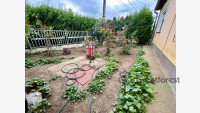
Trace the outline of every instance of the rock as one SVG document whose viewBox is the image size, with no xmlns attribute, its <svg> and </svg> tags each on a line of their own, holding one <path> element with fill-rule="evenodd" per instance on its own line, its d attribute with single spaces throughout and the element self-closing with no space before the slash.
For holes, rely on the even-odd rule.
<svg viewBox="0 0 200 113">
<path fill-rule="evenodd" d="M 70 50 L 67 48 L 63 48 L 63 55 L 67 55 L 71 54 Z"/>
<path fill-rule="evenodd" d="M 41 102 L 42 100 L 42 94 L 39 92 L 33 92 L 29 93 L 26 97 L 26 98 L 29 110 L 30 108 L 34 108 L 35 109 L 36 108 L 35 104 Z"/>
</svg>

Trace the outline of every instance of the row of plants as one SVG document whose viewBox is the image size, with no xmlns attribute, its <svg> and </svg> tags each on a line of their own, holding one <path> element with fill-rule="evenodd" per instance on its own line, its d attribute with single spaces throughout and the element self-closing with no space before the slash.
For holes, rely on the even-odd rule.
<svg viewBox="0 0 200 113">
<path fill-rule="evenodd" d="M 25 52 L 25 57 L 27 57 L 37 55 L 48 52 L 46 51 L 37 51 L 33 53 L 29 52 Z"/>
<path fill-rule="evenodd" d="M 47 97 L 50 91 L 49 85 L 47 85 L 47 83 L 45 79 L 35 78 L 27 80 L 27 82 L 25 84 L 25 90 L 27 94 L 31 92 L 40 92 L 42 94 L 42 98 L 43 98 L 41 102 L 39 102 L 34 105 L 36 108 L 37 109 L 33 108 L 29 108 L 28 113 L 36 112 L 34 113 L 41 112 L 45 112 L 48 107 L 52 105 L 51 104 L 48 100 Z"/>
<path fill-rule="evenodd" d="M 25 68 L 31 68 L 38 65 L 42 65 L 55 63 L 59 63 L 63 60 L 61 59 L 65 59 L 62 57 L 55 57 L 51 58 L 39 58 L 35 61 L 33 61 L 27 58 L 25 60 Z"/>
<path fill-rule="evenodd" d="M 108 60 L 108 64 L 106 65 L 106 69 L 100 71 L 100 73 L 99 71 L 95 77 L 88 85 L 87 91 L 93 93 L 91 94 L 102 93 L 105 87 L 105 85 L 104 78 L 109 79 L 111 78 L 112 74 L 118 70 L 117 62 L 118 64 L 120 61 L 120 59 L 114 56 L 115 57 L 110 57 Z"/>
<path fill-rule="evenodd" d="M 144 60 L 145 59 L 141 56 L 144 54 L 138 54 L 135 60 L 135 62 L 131 67 L 130 71 L 125 75 L 124 75 L 122 79 L 121 86 L 119 93 L 119 97 L 117 97 L 115 103 L 113 104 L 114 106 L 113 110 L 109 112 L 112 113 L 145 113 L 146 111 L 146 104 L 144 103 L 150 103 L 155 101 L 153 94 L 157 92 L 148 84 L 153 83 L 154 83 L 152 76 L 149 74 L 151 73 L 148 62 Z M 139 49 L 137 53 L 144 53 L 143 49 Z"/>
</svg>

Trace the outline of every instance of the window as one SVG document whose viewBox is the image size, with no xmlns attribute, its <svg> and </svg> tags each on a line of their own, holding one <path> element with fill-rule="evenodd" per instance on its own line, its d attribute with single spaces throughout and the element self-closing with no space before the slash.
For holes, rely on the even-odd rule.
<svg viewBox="0 0 200 113">
<path fill-rule="evenodd" d="M 167 12 L 167 10 L 169 5 L 169 3 L 163 11 L 162 11 L 159 22 L 157 27 L 156 32 L 160 32 L 161 30 L 164 19 Z"/>
</svg>

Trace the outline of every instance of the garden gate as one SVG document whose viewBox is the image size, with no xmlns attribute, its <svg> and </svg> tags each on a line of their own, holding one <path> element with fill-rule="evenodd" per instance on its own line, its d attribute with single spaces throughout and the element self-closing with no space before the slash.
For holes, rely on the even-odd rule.
<svg viewBox="0 0 200 113">
<path fill-rule="evenodd" d="M 44 30 L 49 33 L 47 34 L 54 33 L 54 34 L 50 39 L 50 43 L 51 47 L 56 46 L 68 45 L 75 44 L 79 44 L 88 36 L 93 36 L 93 32 L 91 31 L 72 31 L 56 30 Z M 27 39 L 30 47 L 31 49 L 34 48 L 39 48 L 46 47 L 46 39 L 45 41 L 44 33 L 42 29 L 36 29 L 30 28 L 29 30 L 30 38 Z"/>
</svg>

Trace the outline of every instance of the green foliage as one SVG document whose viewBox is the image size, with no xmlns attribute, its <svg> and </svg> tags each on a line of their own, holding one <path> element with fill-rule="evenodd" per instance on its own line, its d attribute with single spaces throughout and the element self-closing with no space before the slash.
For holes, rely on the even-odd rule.
<svg viewBox="0 0 200 113">
<path fill-rule="evenodd" d="M 25 68 L 31 68 L 37 65 L 34 61 L 31 60 L 26 58 L 25 61 Z"/>
<path fill-rule="evenodd" d="M 107 63 L 106 68 L 105 70 L 101 70 L 100 73 L 99 71 L 93 80 L 88 85 L 87 91 L 88 91 L 94 94 L 98 93 L 102 93 L 105 87 L 104 79 L 102 78 L 110 79 L 112 75 L 112 73 L 117 71 L 118 70 L 118 66 L 117 66 L 116 62 L 119 62 L 119 59 L 118 59 L 114 57 L 112 58 L 111 59 L 116 59 L 112 61 L 109 61 L 110 59 L 108 59 L 108 64 Z"/>
<path fill-rule="evenodd" d="M 108 61 L 113 62 L 120 63 L 120 59 L 115 56 L 111 57 L 108 59 Z"/>
<path fill-rule="evenodd" d="M 43 99 L 42 100 L 42 101 L 38 103 L 37 103 L 34 105 L 38 108 L 34 111 L 36 112 L 38 111 L 41 112 L 45 112 L 47 107 L 50 107 L 51 105 L 52 104 L 48 101 L 49 100 L 45 98 Z"/>
<path fill-rule="evenodd" d="M 114 103 L 114 107 L 115 106 L 111 112 L 118 113 L 145 113 L 146 111 L 146 107 L 145 103 L 152 102 L 154 101 L 154 97 L 153 94 L 157 92 L 149 85 L 149 83 L 153 83 L 152 80 L 153 80 L 150 74 L 150 69 L 148 66 L 148 62 L 144 60 L 145 59 L 140 56 L 137 56 L 137 57 L 129 72 L 125 76 L 122 80 L 121 87 L 119 93 L 119 98 L 117 98 L 117 102 Z"/>
<path fill-rule="evenodd" d="M 74 86 L 70 86 L 66 88 L 62 95 L 62 98 L 68 98 L 69 99 L 70 98 L 71 103 L 79 102 L 85 100 L 87 95 L 87 92 L 83 92 L 83 91 L 78 92 L 76 88 Z"/>
<path fill-rule="evenodd" d="M 130 49 L 121 48 L 123 49 L 120 50 L 120 54 L 125 54 L 130 55 L 131 53 L 130 54 Z"/>
<path fill-rule="evenodd" d="M 100 55 L 96 53 L 94 54 L 95 58 L 101 58 L 101 55 Z"/>
<path fill-rule="evenodd" d="M 83 16 L 79 15 L 81 14 L 74 14 L 72 10 L 66 11 L 60 8 L 60 9 L 52 7 L 53 6 L 45 5 L 46 4 L 41 5 L 31 6 L 31 5 L 26 3 L 25 6 L 25 13 L 29 19 L 31 25 L 35 25 L 33 26 L 37 28 L 40 27 L 41 22 L 43 24 L 49 25 L 48 26 L 53 28 L 51 29 L 61 30 L 65 29 L 66 30 L 78 30 L 85 31 L 87 30 L 92 31 L 97 19 L 93 17 Z"/>
<path fill-rule="evenodd" d="M 53 58 L 38 58 L 36 61 L 36 62 L 38 65 L 42 65 L 54 63 L 60 63 L 61 62 L 63 58 L 61 57 L 55 57 Z"/>
<path fill-rule="evenodd" d="M 72 60 L 76 58 L 77 57 L 73 56 L 68 59 Z"/>
<path fill-rule="evenodd" d="M 49 81 L 51 82 L 59 78 L 60 77 L 62 76 L 53 76 Z"/>
<path fill-rule="evenodd" d="M 134 36 L 133 37 L 137 38 L 135 39 L 140 41 L 137 43 L 144 44 L 148 43 L 151 37 L 152 29 L 153 19 L 152 12 L 147 8 L 145 7 L 138 12 L 140 13 L 136 12 L 134 14 L 130 15 L 130 21 L 132 21 L 128 23 L 128 28 L 127 33 L 128 37 L 131 37 L 133 32 L 134 32 Z"/>
<path fill-rule="evenodd" d="M 25 52 L 25 57 L 34 56 L 32 55 L 37 55 L 48 52 L 46 51 L 38 51 L 33 53 L 27 52 Z"/>
<path fill-rule="evenodd" d="M 139 48 L 141 49 L 138 49 L 137 54 L 136 52 L 137 56 L 141 56 L 145 54 L 145 50 L 144 52 L 143 48 Z"/>
<path fill-rule="evenodd" d="M 134 44 L 132 44 L 132 48 L 136 48 L 136 45 Z"/>
<path fill-rule="evenodd" d="M 102 93 L 105 87 L 105 84 L 102 76 L 97 73 L 97 74 L 93 80 L 92 79 L 92 83 L 91 81 L 88 85 L 87 91 L 92 93 L 93 94 L 100 93 L 98 92 Z"/>
<path fill-rule="evenodd" d="M 48 94 L 50 90 L 49 85 L 46 85 L 46 80 L 44 79 L 36 78 L 32 78 L 34 79 L 30 79 L 26 82 L 25 87 L 26 88 L 27 88 L 32 92 L 41 92 L 43 97 Z"/>
<path fill-rule="evenodd" d="M 55 57 L 53 58 L 38 58 L 35 62 L 31 60 L 26 58 L 25 61 L 25 67 L 27 68 L 31 68 L 37 65 L 42 65 L 54 63 L 59 63 L 63 60 L 61 59 L 65 59 L 62 57 Z"/>
<path fill-rule="evenodd" d="M 111 53 L 109 53 L 105 52 L 104 55 L 105 56 L 106 56 L 110 57 L 111 55 Z"/>
</svg>

